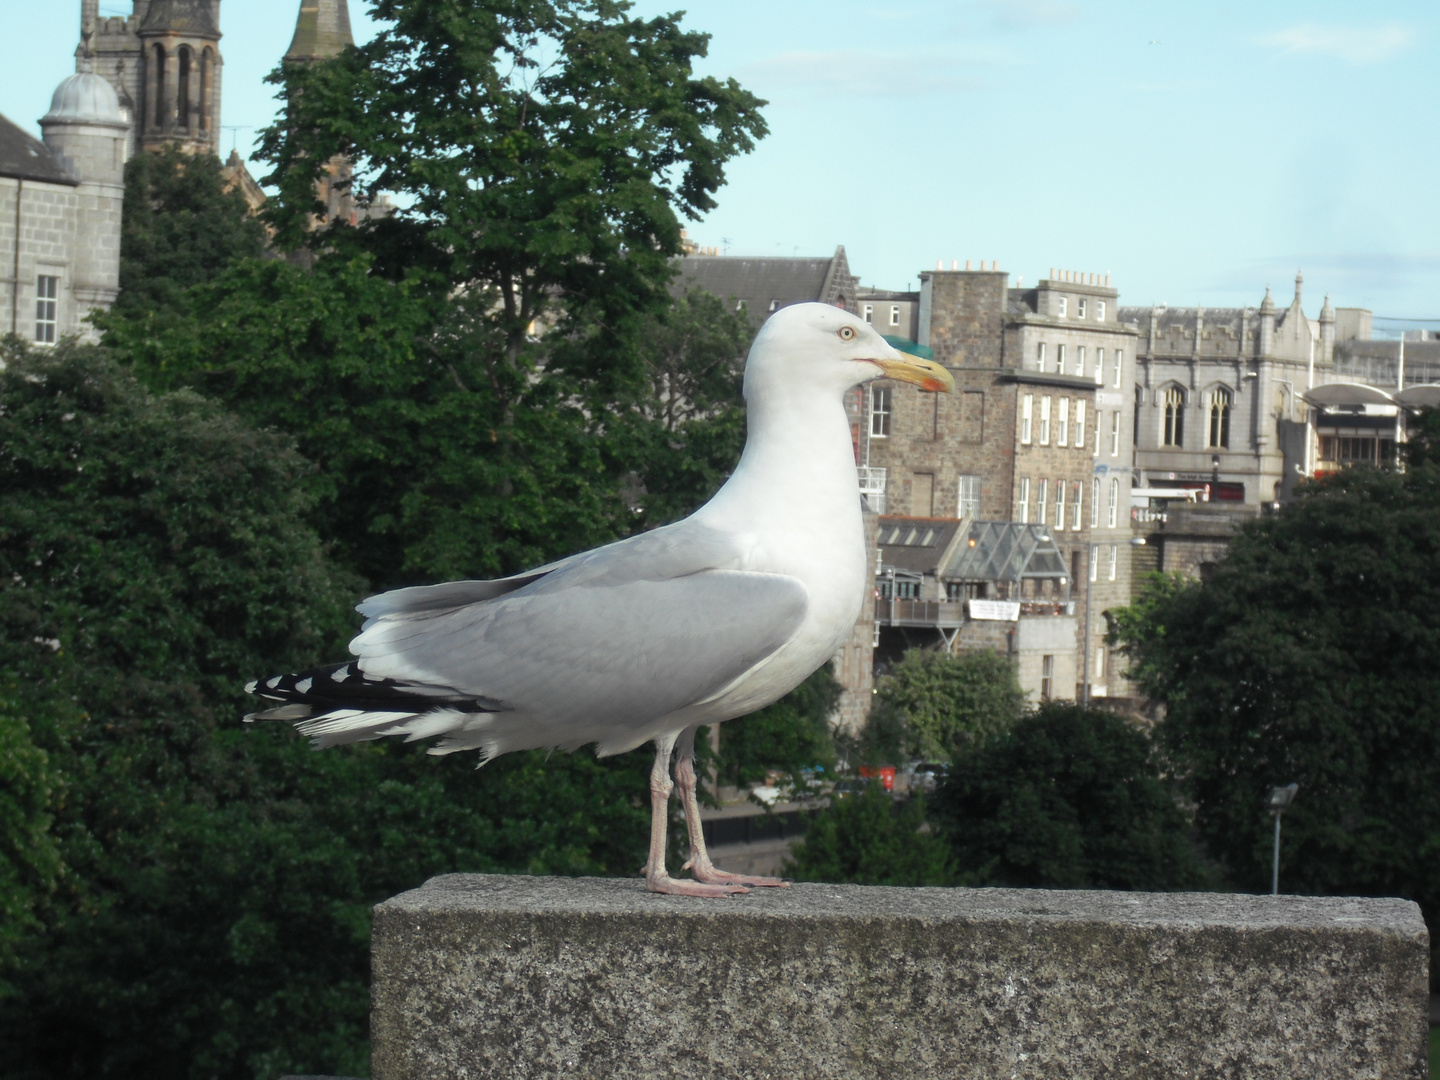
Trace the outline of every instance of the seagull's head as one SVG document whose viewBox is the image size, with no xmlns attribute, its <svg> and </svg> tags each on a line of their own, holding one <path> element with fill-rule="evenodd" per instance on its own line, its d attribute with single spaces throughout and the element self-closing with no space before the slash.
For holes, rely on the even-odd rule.
<svg viewBox="0 0 1440 1080">
<path fill-rule="evenodd" d="M 770 316 L 757 335 L 747 361 L 744 384 L 746 400 L 754 403 L 757 394 L 788 396 L 787 391 L 832 392 L 837 399 L 852 387 L 881 377 L 913 384 L 930 392 L 952 392 L 955 379 L 941 364 L 893 348 L 870 323 L 843 309 L 820 303 L 803 303 L 781 308 Z"/>
</svg>

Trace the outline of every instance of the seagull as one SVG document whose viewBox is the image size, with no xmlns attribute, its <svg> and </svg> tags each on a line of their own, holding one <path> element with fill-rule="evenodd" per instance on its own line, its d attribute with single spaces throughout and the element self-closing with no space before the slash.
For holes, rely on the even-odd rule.
<svg viewBox="0 0 1440 1080">
<path fill-rule="evenodd" d="M 702 835 L 694 760 L 696 729 L 749 714 L 786 694 L 835 654 L 854 628 L 867 588 L 867 559 L 853 445 L 843 397 L 855 386 L 884 377 L 936 392 L 952 392 L 955 381 L 943 365 L 895 350 L 871 325 L 839 307 L 807 302 L 778 309 L 760 328 L 747 358 L 743 387 L 747 408 L 747 439 L 739 464 L 712 499 L 687 519 L 506 578 L 402 588 L 370 597 L 356 607 L 365 620 L 347 662 L 250 683 L 246 691 L 279 703 L 244 718 L 289 721 L 318 748 L 395 736 L 410 740 L 437 739 L 429 754 L 478 751 L 482 763 L 512 750 L 594 747 L 598 756 L 614 755 L 653 741 L 657 753 L 650 778 L 652 825 L 645 877 L 651 892 L 716 898 L 787 883 L 779 879 L 726 873 L 712 865 Z M 689 838 L 691 879 L 671 878 L 666 867 L 666 833 L 672 789 L 679 786 Z"/>
</svg>

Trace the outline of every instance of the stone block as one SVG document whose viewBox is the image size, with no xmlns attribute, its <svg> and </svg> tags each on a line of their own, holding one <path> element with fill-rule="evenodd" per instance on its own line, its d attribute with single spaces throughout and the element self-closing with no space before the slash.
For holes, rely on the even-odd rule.
<svg viewBox="0 0 1440 1080">
<path fill-rule="evenodd" d="M 477 1080 L 482 1077 L 767 1078 L 1106 1078 L 1303 1080 L 1425 1078 L 1428 939 L 1417 905 L 1402 900 L 798 885 L 719 902 L 649 895 L 640 881 L 450 875 L 377 906 L 373 928 L 373 1080 Z"/>
</svg>

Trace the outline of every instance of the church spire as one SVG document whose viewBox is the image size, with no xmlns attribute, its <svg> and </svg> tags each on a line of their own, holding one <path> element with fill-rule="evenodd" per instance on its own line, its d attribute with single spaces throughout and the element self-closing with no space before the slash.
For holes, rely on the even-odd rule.
<svg viewBox="0 0 1440 1080">
<path fill-rule="evenodd" d="M 294 36 L 284 59 L 293 62 L 302 62 L 326 59 L 337 55 L 347 47 L 354 45 L 347 0 L 302 0 Z"/>
</svg>

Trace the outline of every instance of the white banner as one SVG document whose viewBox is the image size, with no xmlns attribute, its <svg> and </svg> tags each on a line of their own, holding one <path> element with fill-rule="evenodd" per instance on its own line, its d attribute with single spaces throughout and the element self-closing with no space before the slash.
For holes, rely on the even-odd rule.
<svg viewBox="0 0 1440 1080">
<path fill-rule="evenodd" d="M 1016 621 L 1020 616 L 1020 602 L 1014 602 L 972 599 L 968 601 L 970 618 L 977 620 Z"/>
</svg>

